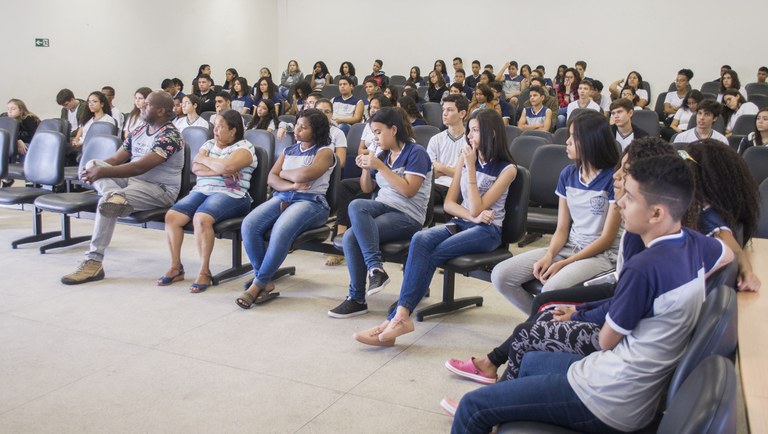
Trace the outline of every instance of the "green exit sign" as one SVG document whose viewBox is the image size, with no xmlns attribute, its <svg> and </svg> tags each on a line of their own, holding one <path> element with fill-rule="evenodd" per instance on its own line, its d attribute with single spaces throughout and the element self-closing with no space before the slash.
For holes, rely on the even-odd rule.
<svg viewBox="0 0 768 434">
<path fill-rule="evenodd" d="M 49 39 L 47 38 L 35 38 L 35 46 L 38 47 L 48 47 L 50 46 Z"/>
</svg>

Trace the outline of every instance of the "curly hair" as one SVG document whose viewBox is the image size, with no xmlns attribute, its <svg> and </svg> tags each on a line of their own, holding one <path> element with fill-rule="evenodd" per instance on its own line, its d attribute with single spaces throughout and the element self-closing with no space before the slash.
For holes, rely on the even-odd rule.
<svg viewBox="0 0 768 434">
<path fill-rule="evenodd" d="M 308 121 L 312 130 L 312 142 L 319 147 L 331 145 L 330 130 L 330 125 L 326 115 L 319 110 L 315 109 L 307 109 L 302 111 L 298 114 L 297 121 L 301 118 L 307 118 Z"/>
<path fill-rule="evenodd" d="M 703 205 L 708 205 L 714 208 L 715 212 L 723 218 L 728 226 L 735 232 L 740 224 L 745 245 L 755 233 L 757 226 L 760 204 L 760 199 L 758 187 L 745 162 L 732 148 L 716 140 L 707 139 L 686 145 L 685 149 L 695 162 L 691 162 L 690 166 L 693 170 L 696 181 L 695 205 L 699 208 Z"/>
</svg>

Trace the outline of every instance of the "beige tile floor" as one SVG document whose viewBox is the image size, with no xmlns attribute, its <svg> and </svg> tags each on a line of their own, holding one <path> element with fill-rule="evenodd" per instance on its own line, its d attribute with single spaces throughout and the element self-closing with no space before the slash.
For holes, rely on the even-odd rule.
<svg viewBox="0 0 768 434">
<path fill-rule="evenodd" d="M 106 280 L 78 286 L 63 286 L 58 279 L 76 267 L 88 245 L 84 244 L 40 255 L 34 244 L 11 250 L 10 241 L 30 234 L 32 212 L 0 208 L 0 433 L 183 433 L 211 432 L 320 433 L 449 432 L 451 421 L 437 405 L 444 394 L 456 398 L 478 386 L 451 375 L 442 366 L 447 358 L 483 354 L 502 341 L 524 316 L 503 299 L 487 282 L 457 276 L 457 296 L 483 295 L 485 305 L 418 323 L 416 332 L 400 338 L 395 348 L 368 348 L 351 339 L 353 331 L 380 323 L 396 295 L 403 276 L 396 264 L 386 265 L 393 282 L 386 290 L 369 299 L 370 314 L 346 320 L 332 319 L 325 314 L 346 295 L 347 268 L 327 268 L 321 254 L 299 251 L 288 256 L 286 265 L 297 265 L 298 273 L 277 281 L 282 295 L 271 303 L 244 312 L 233 303 L 246 278 L 226 282 L 201 294 L 189 294 L 184 283 L 159 288 L 152 283 L 167 267 L 167 252 L 163 232 L 119 225 L 105 259 Z M 212 260 L 214 272 L 228 267 L 230 241 L 218 240 Z M 189 284 L 198 262 L 190 236 L 183 249 Z M 89 234 L 92 221 L 73 219 L 73 234 Z M 435 296 L 421 303 L 426 306 L 440 297 L 442 275 L 436 275 L 431 286 Z M 48 230 L 59 227 L 58 217 L 45 214 L 43 223 Z M 746 432 L 742 403 L 739 433 Z M 546 236 L 532 246 L 547 245 Z"/>
<path fill-rule="evenodd" d="M 244 432 L 313 433 L 400 432 L 443 433 L 450 430 L 451 420 L 438 405 L 444 394 L 457 398 L 477 386 L 453 376 L 442 365 L 447 358 L 483 354 L 502 341 L 523 317 L 486 282 L 458 276 L 457 295 L 483 295 L 484 306 L 418 323 L 416 332 L 401 338 L 395 348 L 369 348 L 351 339 L 353 331 L 380 323 L 397 294 L 403 276 L 396 264 L 385 266 L 394 280 L 390 287 L 369 300 L 370 314 L 346 320 L 331 319 L 325 313 L 344 298 L 348 281 L 346 267 L 325 268 L 322 254 L 301 251 L 290 254 L 285 264 L 298 266 L 297 274 L 277 281 L 281 296 L 272 302 L 244 312 L 233 303 L 245 279 L 229 281 L 200 294 L 188 294 L 187 287 L 198 264 L 191 237 L 187 237 L 183 252 L 188 281 L 168 287 L 156 287 L 153 282 L 167 267 L 167 252 L 163 232 L 119 225 L 106 257 L 106 280 L 77 286 L 63 286 L 58 279 L 76 267 L 88 245 L 84 244 L 39 255 L 35 244 L 12 250 L 9 242 L 31 233 L 31 212 L 0 207 L 0 255 L 3 271 L 0 278 L 0 433 L 85 432 Z M 213 257 L 213 271 L 225 269 L 229 261 L 229 240 L 218 240 Z M 73 234 L 89 234 L 93 221 L 73 219 Z M 434 296 L 422 304 L 435 302 L 441 292 L 442 275 L 436 275 L 431 286 Z M 50 230 L 59 226 L 58 216 L 44 215 L 44 226 Z"/>
</svg>

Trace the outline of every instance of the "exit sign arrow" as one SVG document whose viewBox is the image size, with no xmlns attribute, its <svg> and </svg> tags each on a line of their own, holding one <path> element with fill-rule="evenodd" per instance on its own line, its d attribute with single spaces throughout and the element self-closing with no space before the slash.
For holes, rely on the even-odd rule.
<svg viewBox="0 0 768 434">
<path fill-rule="evenodd" d="M 35 38 L 35 46 L 38 47 L 48 47 L 50 46 L 49 39 L 47 38 Z"/>
</svg>

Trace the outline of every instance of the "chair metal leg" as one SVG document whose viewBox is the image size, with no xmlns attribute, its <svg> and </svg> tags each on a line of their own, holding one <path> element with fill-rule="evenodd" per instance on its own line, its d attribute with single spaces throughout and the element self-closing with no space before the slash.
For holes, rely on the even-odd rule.
<svg viewBox="0 0 768 434">
<path fill-rule="evenodd" d="M 61 240 L 41 246 L 39 250 L 41 254 L 45 254 L 47 250 L 71 246 L 87 241 L 91 239 L 90 235 L 86 236 L 72 237 L 71 234 L 70 216 L 66 214 L 61 214 Z"/>
<path fill-rule="evenodd" d="M 416 318 L 419 322 L 423 321 L 425 317 L 440 314 L 449 313 L 460 309 L 466 307 L 474 305 L 480 307 L 483 303 L 483 298 L 479 296 L 469 297 L 457 299 L 454 298 L 455 288 L 455 275 L 454 271 L 444 270 L 443 297 L 442 301 L 416 311 Z"/>
<path fill-rule="evenodd" d="M 48 239 L 61 235 L 61 231 L 42 233 L 42 211 L 35 207 L 33 209 L 33 235 L 16 240 L 11 243 L 12 248 L 15 249 L 20 245 L 42 241 Z"/>
<path fill-rule="evenodd" d="M 217 285 L 221 282 L 239 277 L 249 272 L 253 269 L 250 263 L 244 265 L 242 262 L 242 238 L 239 230 L 232 233 L 231 253 L 232 263 L 231 267 L 212 276 L 212 285 Z"/>
<path fill-rule="evenodd" d="M 518 243 L 518 247 L 522 248 L 542 237 L 542 234 L 534 233 L 526 233 L 525 237 L 520 241 Z"/>
</svg>

